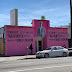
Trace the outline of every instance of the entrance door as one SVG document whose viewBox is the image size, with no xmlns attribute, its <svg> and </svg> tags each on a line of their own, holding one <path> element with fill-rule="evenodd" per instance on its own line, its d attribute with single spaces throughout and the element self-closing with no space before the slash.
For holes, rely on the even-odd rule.
<svg viewBox="0 0 72 72">
<path fill-rule="evenodd" d="M 39 51 L 42 51 L 42 41 L 38 41 L 38 45 Z"/>
<path fill-rule="evenodd" d="M 43 37 L 38 37 L 34 38 L 36 39 L 36 52 L 44 50 L 43 49 Z"/>
<path fill-rule="evenodd" d="M 44 50 L 43 49 L 42 41 L 36 41 L 36 52 Z"/>
</svg>

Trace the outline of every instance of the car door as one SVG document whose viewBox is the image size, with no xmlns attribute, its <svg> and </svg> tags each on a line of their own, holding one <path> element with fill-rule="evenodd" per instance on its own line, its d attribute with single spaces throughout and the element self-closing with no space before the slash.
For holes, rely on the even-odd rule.
<svg viewBox="0 0 72 72">
<path fill-rule="evenodd" d="M 62 56 L 63 52 L 63 48 L 62 47 L 58 47 L 58 56 Z"/>
<path fill-rule="evenodd" d="M 57 48 L 55 47 L 53 48 L 52 49 L 50 53 L 50 56 L 53 57 L 57 55 Z"/>
<path fill-rule="evenodd" d="M 58 48 L 56 47 L 55 46 L 53 50 L 54 56 L 58 56 Z"/>
<path fill-rule="evenodd" d="M 62 56 L 62 48 L 60 47 L 56 47 L 58 48 L 54 49 L 55 56 Z"/>
</svg>

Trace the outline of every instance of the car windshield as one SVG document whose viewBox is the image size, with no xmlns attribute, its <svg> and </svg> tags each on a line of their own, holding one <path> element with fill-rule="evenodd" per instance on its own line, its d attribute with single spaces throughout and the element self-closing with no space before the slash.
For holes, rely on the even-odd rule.
<svg viewBox="0 0 72 72">
<path fill-rule="evenodd" d="M 51 48 L 47 48 L 46 50 L 51 50 Z"/>
</svg>

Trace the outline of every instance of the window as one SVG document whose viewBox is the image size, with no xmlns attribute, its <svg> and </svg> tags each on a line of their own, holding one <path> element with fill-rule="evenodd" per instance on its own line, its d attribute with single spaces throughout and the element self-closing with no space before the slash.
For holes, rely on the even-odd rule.
<svg viewBox="0 0 72 72">
<path fill-rule="evenodd" d="M 47 48 L 46 50 L 51 50 L 51 48 Z"/>
<path fill-rule="evenodd" d="M 57 48 L 55 46 L 53 50 L 57 50 Z"/>
<path fill-rule="evenodd" d="M 59 50 L 64 48 L 62 47 L 58 47 Z"/>
</svg>

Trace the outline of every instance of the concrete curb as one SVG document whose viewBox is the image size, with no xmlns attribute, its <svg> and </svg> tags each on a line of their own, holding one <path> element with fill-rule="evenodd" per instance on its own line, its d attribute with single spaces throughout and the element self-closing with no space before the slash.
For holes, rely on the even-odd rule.
<svg viewBox="0 0 72 72">
<path fill-rule="evenodd" d="M 36 55 L 27 55 L 25 56 L 16 56 L 4 57 L 0 57 L 0 62 L 8 61 L 19 60 L 26 59 L 24 60 L 29 59 L 35 59 L 36 57 Z"/>
</svg>

